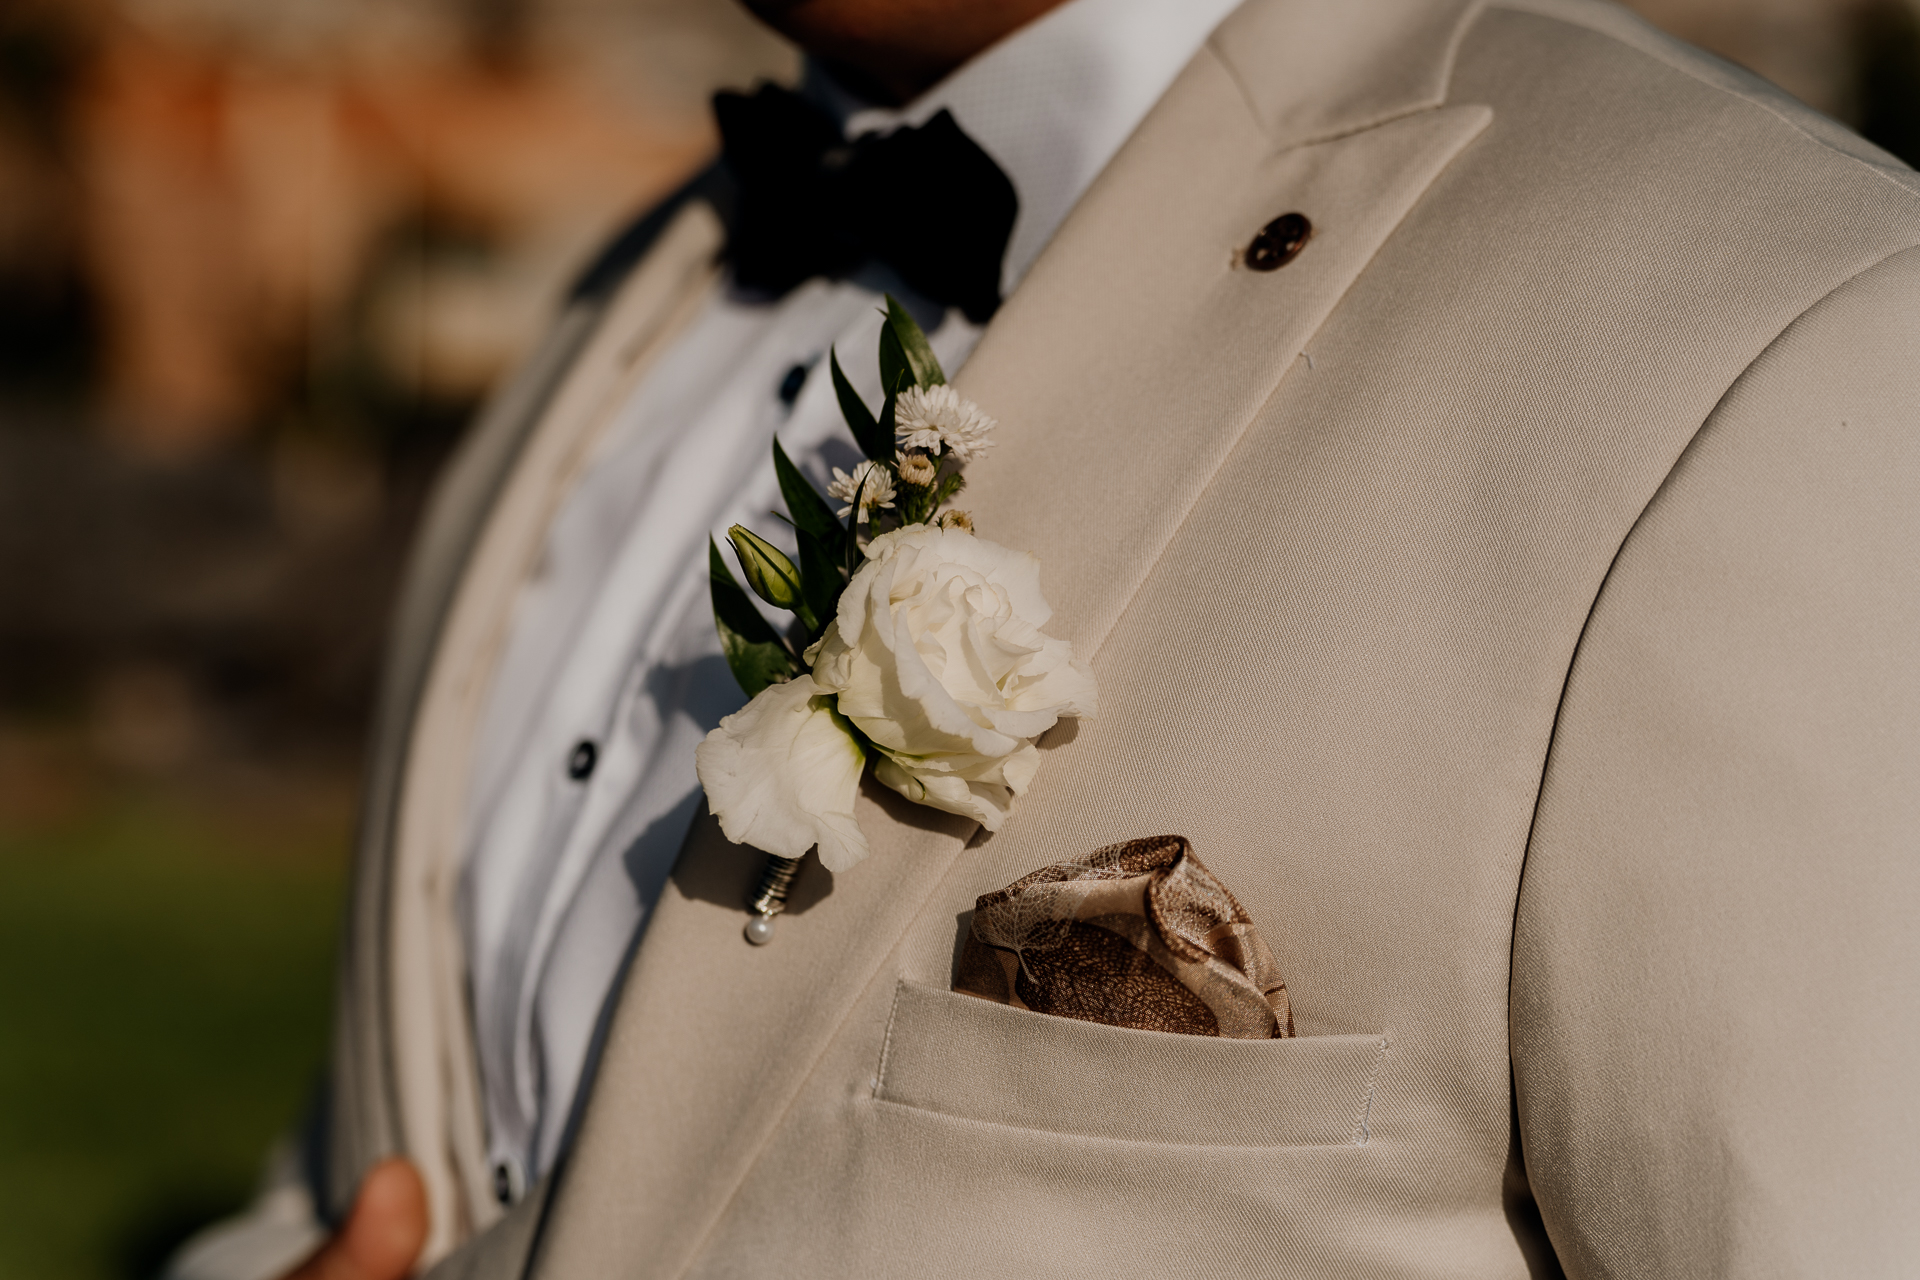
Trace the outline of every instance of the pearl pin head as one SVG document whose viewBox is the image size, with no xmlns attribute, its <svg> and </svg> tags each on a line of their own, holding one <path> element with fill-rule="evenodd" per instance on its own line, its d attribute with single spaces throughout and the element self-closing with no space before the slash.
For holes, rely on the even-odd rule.
<svg viewBox="0 0 1920 1280">
<path fill-rule="evenodd" d="M 766 945 L 773 938 L 773 918 L 785 910 L 788 891 L 801 865 L 800 859 L 791 859 L 774 855 L 769 857 L 756 890 L 747 904 L 751 915 L 743 933 L 747 941 L 756 946 Z"/>
</svg>

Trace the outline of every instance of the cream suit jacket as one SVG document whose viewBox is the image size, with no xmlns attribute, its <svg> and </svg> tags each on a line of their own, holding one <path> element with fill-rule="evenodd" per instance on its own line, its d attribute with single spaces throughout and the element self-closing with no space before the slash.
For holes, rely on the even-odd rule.
<svg viewBox="0 0 1920 1280">
<path fill-rule="evenodd" d="M 697 198 L 669 205 L 581 290 L 543 353 L 480 425 L 431 516 L 395 639 L 345 967 L 332 1148 L 337 1196 L 378 1153 L 404 1149 L 430 1173 L 444 1277 L 1295 1275 L 1325 1277 L 1898 1276 L 1920 1270 L 1920 179 L 1893 159 L 1755 81 L 1589 0 L 1252 0 L 1215 34 L 1089 193 L 989 329 L 958 384 L 1002 424 L 969 493 L 983 535 L 1040 554 L 1055 622 L 1101 679 L 1101 718 L 1048 737 L 1038 781 L 997 836 L 871 789 L 859 814 L 875 855 L 839 877 L 812 865 L 773 946 L 744 944 L 742 903 L 761 860 L 699 819 L 617 996 L 568 1159 L 502 1221 L 486 1187 L 450 897 L 469 741 L 513 599 L 584 451 L 715 279 L 720 223 Z M 1246 907 L 1283 967 L 1300 1036 L 1260 1044 L 1119 1030 L 983 1003 L 948 990 L 972 902 L 1032 869 L 1120 839 L 1181 833 Z M 1266 274 L 1240 264 L 1257 229 L 1292 210 L 1315 227 L 1297 260 Z"/>
</svg>

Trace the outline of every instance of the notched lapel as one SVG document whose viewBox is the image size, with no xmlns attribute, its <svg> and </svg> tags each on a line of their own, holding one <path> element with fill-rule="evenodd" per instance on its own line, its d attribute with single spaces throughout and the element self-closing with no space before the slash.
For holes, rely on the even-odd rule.
<svg viewBox="0 0 1920 1280">
<path fill-rule="evenodd" d="M 957 383 L 1003 423 L 967 497 L 983 537 L 1039 552 L 1055 619 L 1049 628 L 1091 656 L 1261 406 L 1301 360 L 1307 341 L 1429 183 L 1491 119 L 1482 107 L 1427 109 L 1308 146 L 1279 142 L 1219 55 L 1204 49 L 1092 189 L 994 323 Z M 565 1278 L 620 1267 L 646 1276 L 682 1274 L 818 1058 L 960 854 L 973 824 L 911 805 L 870 784 L 858 812 L 874 853 L 809 910 L 783 920 L 773 945 L 752 949 L 740 936 L 746 913 L 725 887 L 745 889 L 759 857 L 728 845 L 710 816 L 699 817 L 623 988 L 576 1146 L 563 1171 L 534 1275 Z M 1254 273 L 1237 262 L 1251 236 L 1277 214 L 1298 210 L 1313 219 L 1316 235 L 1295 261 L 1277 272 Z M 1071 763 L 1071 748 L 1048 753 L 1047 770 Z"/>
<path fill-rule="evenodd" d="M 1278 147 L 1339 136 L 1417 111 L 1439 106 L 1444 101 L 1459 42 L 1483 6 L 1482 0 L 1254 0 L 1228 16 L 1209 42 L 1247 96 L 1251 109 Z"/>
</svg>

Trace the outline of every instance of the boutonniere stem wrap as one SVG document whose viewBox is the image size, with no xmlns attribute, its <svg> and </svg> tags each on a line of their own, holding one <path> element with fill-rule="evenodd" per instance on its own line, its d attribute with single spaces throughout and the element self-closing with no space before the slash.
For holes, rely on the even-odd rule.
<svg viewBox="0 0 1920 1280">
<path fill-rule="evenodd" d="M 774 443 L 774 464 L 796 538 L 798 561 L 740 525 L 728 534 L 745 586 L 735 579 L 717 545 L 710 549 L 712 601 L 724 653 L 749 702 L 710 733 L 696 752 L 697 770 L 712 810 L 729 840 L 765 851 L 771 862 L 750 904 L 749 941 L 767 942 L 801 858 L 811 849 L 836 873 L 869 856 L 853 809 L 864 772 L 914 802 L 969 817 L 997 831 L 1038 769 L 1035 739 L 1064 717 L 1093 717 L 1098 697 L 1092 673 L 1067 642 L 1042 633 L 1052 613 L 1039 590 L 1039 560 L 976 536 L 969 515 L 948 505 L 965 485 L 962 468 L 989 450 L 994 420 L 949 387 L 923 333 L 903 307 L 890 296 L 878 351 L 885 400 L 877 417 L 852 388 L 833 353 L 829 364 L 839 404 L 865 459 L 851 473 L 837 469 L 824 498 Z M 784 631 L 767 621 L 748 593 L 794 618 Z"/>
</svg>

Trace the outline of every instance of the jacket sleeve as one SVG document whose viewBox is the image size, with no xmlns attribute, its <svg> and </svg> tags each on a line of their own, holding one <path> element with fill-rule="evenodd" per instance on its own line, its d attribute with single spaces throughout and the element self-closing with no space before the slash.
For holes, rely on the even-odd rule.
<svg viewBox="0 0 1920 1280">
<path fill-rule="evenodd" d="M 291 1138 L 275 1146 L 251 1203 L 241 1212 L 203 1229 L 183 1244 L 168 1263 L 160 1280 L 272 1280 L 286 1273 L 317 1249 L 327 1234 L 317 1211 L 305 1149 Z"/>
<path fill-rule="evenodd" d="M 1910 1276 L 1920 1253 L 1920 505 L 1920 249 L 1909 249 L 1856 276 L 1809 310 L 1775 340 L 1718 405 L 1622 547 L 1581 638 L 1559 714 L 1517 905 L 1511 1008 L 1515 1086 L 1525 1168 L 1555 1249 L 1569 1277 Z"/>
</svg>

